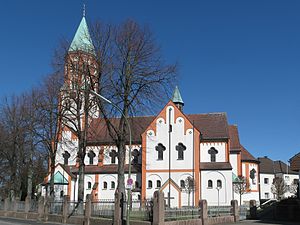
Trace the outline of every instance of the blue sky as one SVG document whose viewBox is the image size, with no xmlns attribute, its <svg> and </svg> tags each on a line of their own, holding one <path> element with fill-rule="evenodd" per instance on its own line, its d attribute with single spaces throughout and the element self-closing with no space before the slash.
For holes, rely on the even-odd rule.
<svg viewBox="0 0 300 225">
<path fill-rule="evenodd" d="M 1 46 L 0 56 L 1 76 L 0 97 L 20 93 L 38 84 L 42 77 L 51 72 L 51 61 L 54 49 L 63 38 L 71 39 L 74 34 L 82 16 L 82 3 L 86 3 L 88 22 L 98 19 L 108 22 L 121 22 L 128 18 L 134 19 L 140 23 L 148 25 L 153 31 L 157 41 L 161 45 L 164 57 L 169 62 L 179 62 L 179 75 L 178 82 L 185 105 L 184 112 L 189 113 L 227 112 L 229 123 L 239 125 L 241 143 L 256 157 L 267 155 L 274 159 L 287 160 L 300 150 L 300 92 L 300 1 L 278 1 L 274 0 L 240 1 L 221 0 L 217 1 L 159 1 L 117 0 L 104 1 L 88 0 L 84 1 L 78 0 L 24 1 L 11 0 L 1 4 L 0 22 L 1 32 L 0 38 Z"/>
</svg>

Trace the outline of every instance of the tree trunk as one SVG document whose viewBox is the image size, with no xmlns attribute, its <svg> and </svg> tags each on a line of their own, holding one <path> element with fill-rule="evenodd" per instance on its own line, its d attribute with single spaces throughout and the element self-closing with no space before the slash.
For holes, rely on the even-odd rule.
<svg viewBox="0 0 300 225">
<path fill-rule="evenodd" d="M 117 145 L 118 151 L 118 188 L 119 192 L 124 194 L 125 197 L 125 178 L 124 174 L 125 164 L 125 160 L 126 152 L 125 143 L 124 141 L 120 141 Z"/>
<path fill-rule="evenodd" d="M 55 164 L 55 154 L 52 154 L 51 152 L 50 161 L 50 165 L 51 163 L 50 168 L 50 197 L 53 198 L 54 198 L 55 193 L 54 192 L 54 180 Z"/>
</svg>

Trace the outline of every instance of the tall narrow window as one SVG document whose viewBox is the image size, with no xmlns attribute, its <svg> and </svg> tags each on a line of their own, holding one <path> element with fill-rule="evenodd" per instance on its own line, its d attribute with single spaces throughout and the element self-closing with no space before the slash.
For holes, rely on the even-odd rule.
<svg viewBox="0 0 300 225">
<path fill-rule="evenodd" d="M 159 180 L 157 180 L 157 188 L 160 188 L 161 186 L 161 181 Z"/>
<path fill-rule="evenodd" d="M 152 181 L 150 180 L 148 180 L 148 189 L 151 189 L 153 185 L 152 186 Z"/>
<path fill-rule="evenodd" d="M 67 165 L 68 165 L 68 161 L 70 157 L 70 153 L 66 151 L 62 154 L 62 155 L 64 159 L 64 164 Z"/>
<path fill-rule="evenodd" d="M 210 188 L 213 188 L 213 184 L 212 180 L 208 180 L 208 186 L 206 187 Z"/>
<path fill-rule="evenodd" d="M 109 154 L 109 155 L 111 158 L 111 164 L 115 164 L 116 162 L 116 158 L 118 155 L 118 153 L 114 150 L 112 150 Z"/>
<path fill-rule="evenodd" d="M 92 165 L 93 165 L 94 157 L 96 156 L 94 152 L 92 151 L 91 150 L 88 154 L 89 160 L 89 164 Z"/>
<path fill-rule="evenodd" d="M 156 159 L 160 160 L 163 160 L 163 153 L 166 149 L 166 147 L 160 143 L 156 146 L 156 150 L 158 153 L 158 158 Z"/>
<path fill-rule="evenodd" d="M 211 162 L 216 162 L 216 154 L 219 152 L 213 147 L 212 147 L 208 150 L 208 154 L 210 154 Z"/>
<path fill-rule="evenodd" d="M 184 158 L 184 151 L 186 150 L 186 146 L 181 143 L 179 143 L 176 147 L 176 151 L 178 151 L 178 160 L 183 160 Z"/>
<path fill-rule="evenodd" d="M 217 187 L 222 188 L 222 181 L 221 180 L 217 180 Z"/>
<path fill-rule="evenodd" d="M 91 182 L 88 182 L 88 189 L 91 189 Z"/>
<path fill-rule="evenodd" d="M 135 181 L 135 188 L 140 188 L 140 185 L 138 181 Z"/>
<path fill-rule="evenodd" d="M 136 149 L 135 148 L 132 152 L 132 156 L 134 157 L 132 161 L 133 163 L 134 164 L 138 164 L 138 158 L 140 154 L 140 152 Z"/>
<path fill-rule="evenodd" d="M 103 184 L 103 189 L 107 189 L 107 182 L 104 181 Z"/>
<path fill-rule="evenodd" d="M 180 186 L 181 188 L 185 188 L 185 181 L 184 180 L 180 180 Z"/>
<path fill-rule="evenodd" d="M 255 185 L 256 183 L 255 176 L 256 178 L 256 170 L 253 168 L 250 172 L 250 177 L 252 181 L 252 184 Z"/>
<path fill-rule="evenodd" d="M 113 180 L 111 183 L 111 189 L 115 189 L 115 182 Z"/>
</svg>

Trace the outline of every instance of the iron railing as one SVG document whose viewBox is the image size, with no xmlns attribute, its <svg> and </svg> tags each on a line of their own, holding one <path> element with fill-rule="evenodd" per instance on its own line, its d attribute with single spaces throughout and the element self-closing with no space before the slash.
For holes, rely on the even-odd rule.
<svg viewBox="0 0 300 225">
<path fill-rule="evenodd" d="M 79 216 L 84 215 L 84 208 L 85 202 L 72 201 L 68 201 L 68 215 L 71 216 Z"/>
<path fill-rule="evenodd" d="M 63 209 L 63 201 L 51 201 L 47 203 L 49 208 L 49 214 L 55 214 L 62 215 Z"/>
<path fill-rule="evenodd" d="M 208 206 L 208 217 L 213 217 L 226 216 L 234 214 L 232 212 L 232 206 Z"/>
<path fill-rule="evenodd" d="M 201 208 L 197 207 L 183 207 L 181 208 L 166 208 L 165 211 L 165 221 L 183 220 L 196 219 L 201 218 Z"/>
<path fill-rule="evenodd" d="M 91 204 L 91 215 L 95 217 L 112 218 L 113 218 L 114 214 L 114 211 L 115 203 L 114 199 L 104 199 L 102 200 L 92 201 Z"/>
<path fill-rule="evenodd" d="M 17 211 L 22 212 L 26 211 L 25 210 L 25 201 L 18 201 L 16 202 L 17 206 Z"/>
<path fill-rule="evenodd" d="M 29 212 L 38 212 L 38 201 L 34 200 L 31 200 L 30 203 Z"/>
</svg>

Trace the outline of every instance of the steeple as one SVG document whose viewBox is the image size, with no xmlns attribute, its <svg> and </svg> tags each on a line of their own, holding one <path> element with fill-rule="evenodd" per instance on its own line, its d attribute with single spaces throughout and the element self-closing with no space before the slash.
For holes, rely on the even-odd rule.
<svg viewBox="0 0 300 225">
<path fill-rule="evenodd" d="M 184 104 L 184 103 L 181 96 L 178 86 L 176 86 L 174 91 L 172 100 L 175 105 L 182 111 Z"/>
<path fill-rule="evenodd" d="M 70 47 L 68 51 L 71 52 L 80 50 L 81 51 L 82 51 L 95 55 L 95 51 L 90 35 L 85 17 L 85 5 L 83 11 L 83 16 L 78 28 L 72 41 Z"/>
</svg>

